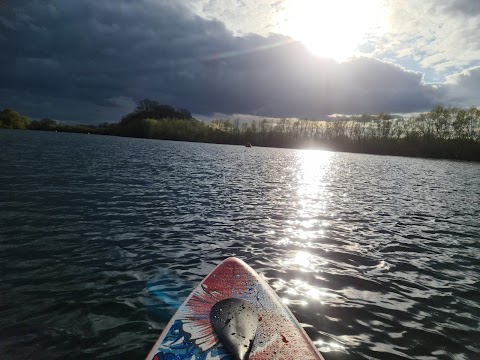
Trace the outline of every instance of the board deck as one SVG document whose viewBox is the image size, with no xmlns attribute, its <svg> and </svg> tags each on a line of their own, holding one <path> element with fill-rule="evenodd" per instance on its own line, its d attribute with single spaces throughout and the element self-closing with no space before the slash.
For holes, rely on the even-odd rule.
<svg viewBox="0 0 480 360">
<path fill-rule="evenodd" d="M 228 360 L 230 356 L 216 335 L 210 320 L 210 312 L 214 304 L 228 298 L 239 298 L 250 302 L 256 306 L 259 317 L 258 326 L 249 359 L 255 360 L 290 359 L 323 359 L 304 330 L 290 311 L 282 302 L 270 286 L 249 266 L 240 259 L 232 257 L 225 260 L 214 269 L 192 292 L 171 319 L 148 355 L 146 360 L 177 360 L 186 359 L 215 360 L 219 359 Z"/>
</svg>

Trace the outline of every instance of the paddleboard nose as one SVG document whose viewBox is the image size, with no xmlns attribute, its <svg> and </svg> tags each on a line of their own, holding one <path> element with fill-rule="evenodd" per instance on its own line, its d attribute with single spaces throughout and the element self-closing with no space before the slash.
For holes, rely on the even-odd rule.
<svg viewBox="0 0 480 360">
<path fill-rule="evenodd" d="M 234 298 L 229 298 L 216 303 L 212 308 L 210 314 L 210 320 L 217 335 L 227 350 L 235 360 L 247 360 L 251 351 L 258 325 L 258 315 L 256 307 L 252 303 L 245 300 Z"/>
</svg>

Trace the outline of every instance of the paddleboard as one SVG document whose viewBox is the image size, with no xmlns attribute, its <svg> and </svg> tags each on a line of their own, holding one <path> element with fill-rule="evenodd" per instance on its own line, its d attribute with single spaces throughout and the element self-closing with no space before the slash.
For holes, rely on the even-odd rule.
<svg viewBox="0 0 480 360">
<path fill-rule="evenodd" d="M 236 327 L 245 343 L 242 347 L 249 348 L 249 354 L 245 357 L 252 360 L 292 359 L 324 359 L 321 355 L 294 316 L 272 289 L 253 269 L 240 259 L 231 257 L 219 264 L 192 292 L 170 320 L 148 355 L 146 360 L 180 360 L 184 359 L 217 360 L 225 360 L 234 359 L 227 339 L 221 334 L 223 342 L 219 338 L 217 314 L 228 313 L 237 311 L 237 320 L 243 320 L 245 326 Z M 224 322 L 224 330 L 229 333 L 225 336 L 239 336 L 238 331 L 227 331 L 235 321 L 230 318 Z M 225 302 L 227 307 L 222 307 Z M 253 331 L 251 335 L 246 333 Z"/>
</svg>

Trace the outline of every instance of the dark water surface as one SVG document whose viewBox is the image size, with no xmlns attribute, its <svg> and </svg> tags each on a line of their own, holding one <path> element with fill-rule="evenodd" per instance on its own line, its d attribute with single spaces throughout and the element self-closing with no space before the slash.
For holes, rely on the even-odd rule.
<svg viewBox="0 0 480 360">
<path fill-rule="evenodd" d="M 239 256 L 265 277 L 295 314 L 326 359 L 480 359 L 480 165 L 472 163 L 352 154 L 185 143 L 72 134 L 0 130 L 0 359 L 143 359 L 179 302 L 219 262 L 230 255 Z"/>
</svg>

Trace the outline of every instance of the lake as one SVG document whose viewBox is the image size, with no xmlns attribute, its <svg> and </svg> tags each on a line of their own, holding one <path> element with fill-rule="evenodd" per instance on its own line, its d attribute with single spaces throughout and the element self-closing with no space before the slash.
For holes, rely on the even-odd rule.
<svg viewBox="0 0 480 360">
<path fill-rule="evenodd" d="M 304 150 L 278 149 L 162 141 L 64 133 L 0 130 L 0 358 L 5 359 L 143 359 L 178 305 L 213 267 L 228 256 L 239 256 L 262 275 L 288 305 L 326 359 L 480 359 L 480 164 L 476 163 Z"/>
</svg>

